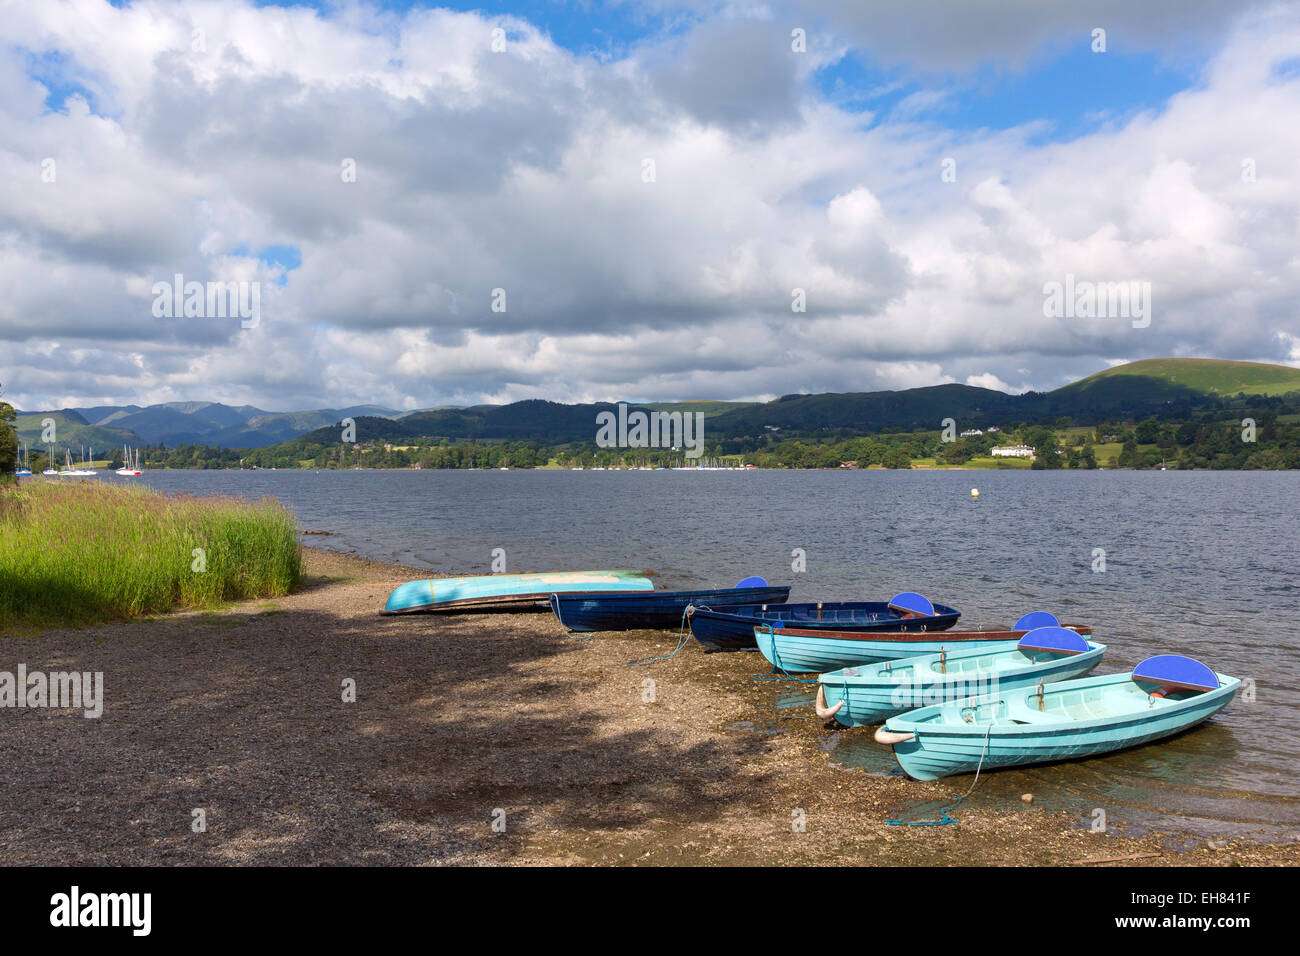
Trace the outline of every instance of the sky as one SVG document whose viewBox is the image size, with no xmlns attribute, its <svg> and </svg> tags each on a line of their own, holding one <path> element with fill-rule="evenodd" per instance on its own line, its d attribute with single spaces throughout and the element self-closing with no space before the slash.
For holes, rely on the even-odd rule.
<svg viewBox="0 0 1300 956">
<path fill-rule="evenodd" d="M 517 401 L 764 399 L 796 392 L 867 391 L 959 382 L 1013 391 L 1050 389 L 1119 362 L 1164 355 L 1300 364 L 1300 14 L 1297 4 L 1187 0 L 1177 3 L 926 0 L 530 0 L 474 3 L 0 0 L 0 382 L 5 400 L 22 409 L 200 400 L 284 410 L 374 403 L 400 409 Z M 1150 289 L 1147 319 L 1051 314 L 1045 289 L 1066 282 Z M 255 320 L 164 301 L 176 275 L 189 284 L 235 283 L 258 303 Z"/>
</svg>

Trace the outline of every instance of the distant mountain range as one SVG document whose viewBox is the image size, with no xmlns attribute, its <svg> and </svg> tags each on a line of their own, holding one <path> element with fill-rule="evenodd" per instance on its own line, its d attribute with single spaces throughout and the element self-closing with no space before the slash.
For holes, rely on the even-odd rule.
<svg viewBox="0 0 1300 956">
<path fill-rule="evenodd" d="M 85 445 L 108 449 L 119 445 L 196 444 L 232 448 L 264 447 L 277 444 L 347 417 L 398 417 L 399 411 L 375 405 L 290 412 L 270 412 L 251 406 L 234 406 L 204 402 L 177 402 L 142 407 L 137 405 L 84 407 L 37 412 L 19 411 L 16 424 L 21 439 L 30 445 L 40 444 L 44 418 L 54 418 L 58 445 Z"/>
<path fill-rule="evenodd" d="M 1167 419 L 1185 415 L 1239 393 L 1274 396 L 1300 391 L 1300 369 L 1267 364 L 1201 359 L 1151 359 L 1113 367 L 1051 392 L 1016 395 L 957 383 L 896 391 L 788 395 L 767 403 L 709 401 L 633 404 L 648 410 L 701 412 L 707 416 L 710 441 L 780 431 L 850 431 L 864 433 L 938 427 L 942 419 L 952 417 L 963 427 L 1068 416 L 1082 424 L 1114 419 L 1134 420 L 1153 415 Z M 55 419 L 59 445 L 91 445 L 105 449 L 121 445 L 194 444 L 231 448 L 258 448 L 294 441 L 338 441 L 338 425 L 344 417 L 356 420 L 359 441 L 433 437 L 454 440 L 528 440 L 551 444 L 593 441 L 596 413 L 615 407 L 609 403 L 571 405 L 529 399 L 507 405 L 444 407 L 404 412 L 374 405 L 273 413 L 254 407 L 198 402 L 76 408 L 18 413 L 18 434 L 28 445 L 40 445 L 43 418 Z"/>
</svg>

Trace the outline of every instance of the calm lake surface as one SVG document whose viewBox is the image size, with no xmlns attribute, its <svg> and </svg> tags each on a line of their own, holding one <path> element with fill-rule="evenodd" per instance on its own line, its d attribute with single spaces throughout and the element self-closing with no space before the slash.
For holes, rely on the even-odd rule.
<svg viewBox="0 0 1300 956">
<path fill-rule="evenodd" d="M 295 509 L 301 528 L 334 532 L 305 542 L 443 573 L 489 573 L 493 548 L 505 548 L 508 572 L 609 567 L 647 568 L 669 588 L 727 586 L 752 573 L 794 585 L 792 601 L 879 599 L 910 589 L 961 609 L 964 623 L 1011 623 L 1027 610 L 1050 610 L 1069 623 L 1089 623 L 1109 650 L 1097 672 L 1124 671 L 1152 653 L 1185 653 L 1254 684 L 1255 701 L 1238 698 L 1227 713 L 1171 741 L 1101 758 L 983 776 L 966 805 L 1001 804 L 1033 791 L 1037 806 L 1077 812 L 1083 825 L 1102 807 L 1110 826 L 1285 838 L 1300 833 L 1300 587 L 1297 554 L 1300 472 L 919 472 L 427 471 L 150 471 L 140 481 L 166 491 L 276 496 Z M 857 730 L 826 736 L 831 758 L 871 773 L 898 772 L 888 751 Z M 812 718 L 802 685 L 773 684 L 769 732 L 779 732 L 785 719 Z M 792 573 L 793 550 L 806 553 L 806 572 Z M 1105 550 L 1105 572 L 1092 570 L 1098 548 Z M 950 781 L 956 794 L 970 786 L 967 776 Z"/>
</svg>

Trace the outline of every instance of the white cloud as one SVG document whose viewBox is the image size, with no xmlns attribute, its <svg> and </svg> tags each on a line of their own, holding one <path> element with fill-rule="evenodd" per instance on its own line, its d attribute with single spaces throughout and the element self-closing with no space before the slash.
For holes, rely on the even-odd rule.
<svg viewBox="0 0 1300 956">
<path fill-rule="evenodd" d="M 965 0 L 869 0 L 772 0 L 764 6 L 766 16 L 779 22 L 801 24 L 813 35 L 824 30 L 860 49 L 881 63 L 946 74 L 990 63 L 1019 68 L 1053 50 L 1074 46 L 1089 49 L 1094 28 L 1106 29 L 1108 50 L 1159 50 L 1168 54 L 1207 45 L 1227 30 L 1234 19 L 1250 8 L 1265 5 L 1254 2 L 1225 3 L 1220 0 L 1183 0 L 1175 4 L 1133 2 L 1129 0 L 1075 0 L 1069 3 L 1048 3 L 1041 0 L 1001 0 L 986 4 Z M 743 17 L 744 13 L 728 0 L 641 0 L 642 5 L 656 9 L 687 9 L 699 12 Z"/>
<path fill-rule="evenodd" d="M 282 408 L 374 401 L 400 408 L 521 398 L 754 398 L 799 391 L 844 391 L 957 382 L 1042 388 L 1094 370 L 1115 355 L 1197 354 L 1296 362 L 1300 257 L 1297 253 L 1300 82 L 1274 69 L 1300 54 L 1300 14 L 1280 7 L 1239 21 L 1205 69 L 1203 83 L 1165 106 L 1066 143 L 1037 144 L 1030 128 L 968 134 L 898 116 L 873 126 L 816 96 L 806 71 L 767 38 L 789 32 L 775 14 L 745 25 L 710 20 L 680 42 L 658 41 L 611 62 L 570 54 L 523 21 L 432 9 L 398 15 L 351 4 L 329 19 L 303 8 L 257 8 L 245 3 L 107 4 L 85 0 L 15 7 L 0 33 L 0 381 L 18 406 L 204 398 Z M 155 320 L 146 291 L 177 272 L 202 281 L 238 270 L 264 283 L 263 324 L 253 331 L 215 320 Z M 1096 281 L 1151 281 L 1155 311 L 1149 328 L 1043 319 L 1042 284 L 1071 274 Z M 45 90 L 26 73 L 29 56 L 58 50 L 97 107 L 71 96 L 63 112 L 45 109 Z M 1067 20 L 1025 10 L 1015 50 L 989 38 L 981 56 L 1026 56 Z M 303 263 L 279 286 L 277 269 L 249 256 L 273 244 L 298 247 Z M 1160 18 L 1105 3 L 1096 7 L 1155 35 Z M 816 56 L 862 41 L 852 20 Z M 506 53 L 491 52 L 491 28 L 504 23 L 511 33 Z M 940 181 L 940 160 L 957 158 L 957 182 Z M 750 95 L 735 74 L 749 64 L 758 80 Z M 791 312 L 792 289 L 806 290 L 808 312 Z M 491 311 L 494 288 L 507 290 L 507 312 Z M 56 160 L 56 182 L 41 182 L 42 159 Z M 344 158 L 357 160 L 357 182 L 340 178 Z M 1257 181 L 1242 181 L 1242 159 L 1254 160 Z M 192 50 L 194 28 L 204 29 L 205 50 Z"/>
<path fill-rule="evenodd" d="M 965 384 L 972 386 L 1008 392 L 1014 391 L 1011 387 L 995 375 L 988 373 L 980 375 L 974 375 L 968 376 L 965 380 Z"/>
</svg>

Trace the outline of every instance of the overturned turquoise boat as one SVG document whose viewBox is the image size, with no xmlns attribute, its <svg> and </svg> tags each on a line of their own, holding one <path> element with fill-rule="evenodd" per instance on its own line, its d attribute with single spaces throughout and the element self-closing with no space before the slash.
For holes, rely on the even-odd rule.
<svg viewBox="0 0 1300 956">
<path fill-rule="evenodd" d="M 1053 682 L 1085 676 L 1100 662 L 1106 645 L 1091 643 L 1075 632 L 1055 625 L 1033 629 L 1009 649 L 983 647 L 960 649 L 867 665 L 849 667 L 820 674 L 815 709 L 819 718 L 850 727 L 882 723 L 885 719 L 923 706 L 1036 687 L 1041 682 Z"/>
<path fill-rule="evenodd" d="M 875 734 L 876 741 L 891 746 L 901 768 L 913 779 L 930 780 L 954 774 L 1014 766 L 1048 763 L 1107 753 L 1168 737 L 1200 724 L 1229 705 L 1240 687 L 1240 679 L 1217 673 L 1199 661 L 1176 655 L 1161 655 L 1144 660 L 1132 672 L 1082 678 L 920 708 L 889 719 Z"/>
<path fill-rule="evenodd" d="M 524 605 L 546 603 L 552 594 L 579 594 L 591 592 L 642 592 L 655 590 L 653 582 L 641 570 L 596 570 L 515 574 L 499 574 L 410 581 L 393 590 L 382 613 L 387 614 Z"/>
</svg>

